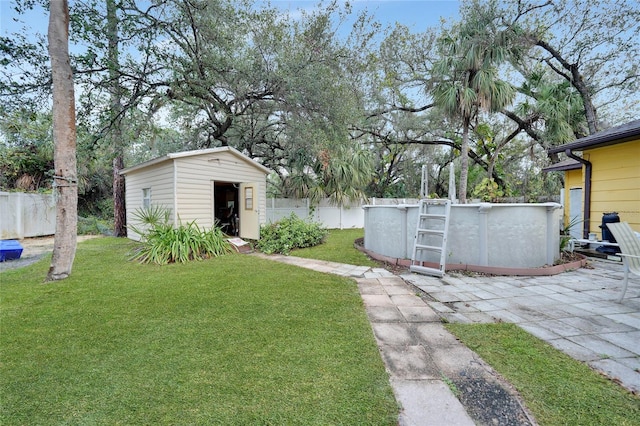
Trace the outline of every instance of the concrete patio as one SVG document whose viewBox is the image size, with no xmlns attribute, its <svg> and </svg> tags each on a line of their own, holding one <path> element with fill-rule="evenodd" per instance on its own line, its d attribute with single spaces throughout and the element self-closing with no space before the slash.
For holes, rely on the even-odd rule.
<svg viewBox="0 0 640 426">
<path fill-rule="evenodd" d="M 636 393 L 640 393 L 640 280 L 632 276 L 629 282 L 629 288 L 622 303 L 615 302 L 622 288 L 623 266 L 618 262 L 599 260 L 590 260 L 587 267 L 553 276 L 533 277 L 482 276 L 451 273 L 441 279 L 409 273 L 400 274 L 404 280 L 423 291 L 427 304 L 443 318 L 451 322 L 473 323 L 503 321 L 517 324 L 524 329 L 574 358 L 587 363 L 592 367 L 617 381 L 626 388 Z"/>
</svg>

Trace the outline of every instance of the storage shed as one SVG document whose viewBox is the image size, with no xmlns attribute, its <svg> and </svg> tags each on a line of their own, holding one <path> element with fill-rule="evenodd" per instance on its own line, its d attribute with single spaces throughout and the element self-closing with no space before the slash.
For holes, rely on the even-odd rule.
<svg viewBox="0 0 640 426">
<path fill-rule="evenodd" d="M 269 169 L 231 147 L 220 147 L 201 150 L 173 153 L 124 169 L 119 173 L 125 176 L 126 204 L 126 214 L 127 224 L 137 226 L 135 213 L 143 209 L 157 206 L 167 209 L 170 213 L 170 219 L 174 225 L 195 221 L 201 228 L 210 229 L 216 222 L 227 234 L 249 239 L 259 239 L 260 225 L 266 223 L 266 176 L 270 173 Z M 129 238 L 139 240 L 140 236 L 129 229 Z"/>
</svg>

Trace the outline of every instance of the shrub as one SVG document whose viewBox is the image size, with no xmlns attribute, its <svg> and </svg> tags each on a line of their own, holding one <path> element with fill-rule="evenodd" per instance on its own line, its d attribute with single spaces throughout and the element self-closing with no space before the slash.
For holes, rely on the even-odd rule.
<svg viewBox="0 0 640 426">
<path fill-rule="evenodd" d="M 168 224 L 170 217 L 170 211 L 163 207 L 157 205 L 146 208 L 137 209 L 133 214 L 133 218 L 138 222 L 145 226 L 150 226 L 152 227 L 159 224 Z M 143 230 L 139 229 L 132 225 L 129 227 L 135 232 L 141 235 L 145 233 Z"/>
<path fill-rule="evenodd" d="M 135 214 L 147 227 L 144 231 L 139 228 L 131 227 L 134 231 L 142 236 L 141 244 L 132 255 L 132 259 L 144 263 L 168 264 L 178 262 L 183 263 L 194 260 L 201 260 L 206 258 L 220 256 L 231 252 L 232 250 L 221 228 L 215 227 L 207 231 L 201 229 L 194 221 L 174 227 L 168 220 L 169 216 L 167 212 L 158 208 L 153 211 L 140 211 Z"/>
<path fill-rule="evenodd" d="M 88 216 L 86 217 L 78 216 L 77 231 L 77 235 L 113 235 L 113 226 L 111 222 L 107 220 L 101 219 L 96 216 Z"/>
<path fill-rule="evenodd" d="M 261 237 L 256 246 L 263 252 L 269 254 L 274 253 L 289 254 L 292 249 L 309 247 L 321 244 L 329 231 L 321 227 L 321 224 L 306 220 L 299 219 L 293 212 L 291 215 L 276 222 L 261 227 Z"/>
<path fill-rule="evenodd" d="M 498 184 L 493 179 L 485 178 L 473 189 L 473 196 L 479 198 L 485 202 L 496 202 L 498 198 L 503 196 L 504 192 L 500 189 Z"/>
</svg>

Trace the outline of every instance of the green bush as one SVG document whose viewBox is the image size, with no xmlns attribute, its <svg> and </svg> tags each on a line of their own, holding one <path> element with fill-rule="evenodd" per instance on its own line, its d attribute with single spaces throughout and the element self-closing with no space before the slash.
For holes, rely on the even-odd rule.
<svg viewBox="0 0 640 426">
<path fill-rule="evenodd" d="M 284 218 L 279 221 L 261 227 L 261 238 L 257 244 L 258 249 L 265 253 L 269 254 L 274 253 L 289 254 L 292 249 L 309 247 L 321 244 L 329 231 L 321 227 L 321 224 L 301 219 L 293 213 L 288 217 Z"/>
<path fill-rule="evenodd" d="M 144 263 L 155 263 L 161 265 L 178 262 L 183 263 L 193 260 L 197 260 L 224 255 L 232 251 L 230 244 L 226 241 L 226 237 L 220 228 L 215 227 L 207 231 L 200 228 L 194 221 L 174 227 L 169 221 L 168 211 L 160 209 L 135 212 L 135 216 L 148 226 L 145 230 L 131 226 L 132 230 L 142 236 L 141 244 L 132 255 L 132 259 Z"/>
<path fill-rule="evenodd" d="M 504 192 L 500 189 L 498 185 L 493 178 L 485 178 L 473 189 L 473 196 L 480 199 L 484 202 L 496 202 L 498 198 L 503 196 Z"/>
<path fill-rule="evenodd" d="M 96 216 L 91 216 L 85 217 L 79 216 L 78 218 L 77 231 L 78 235 L 113 235 L 113 226 L 112 222 L 100 218 Z"/>
</svg>

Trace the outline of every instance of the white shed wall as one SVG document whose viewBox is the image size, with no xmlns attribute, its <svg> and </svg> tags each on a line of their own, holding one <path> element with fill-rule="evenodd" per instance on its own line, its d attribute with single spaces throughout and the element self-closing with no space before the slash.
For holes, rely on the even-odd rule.
<svg viewBox="0 0 640 426">
<path fill-rule="evenodd" d="M 257 183 L 257 204 L 260 224 L 266 223 L 266 174 L 254 166 L 229 152 L 214 153 L 175 159 L 177 174 L 176 188 L 178 212 L 180 220 L 184 223 L 196 220 L 198 225 L 205 228 L 211 228 L 214 218 L 213 193 L 213 186 L 212 182 Z"/>
<path fill-rule="evenodd" d="M 135 212 L 142 208 L 143 196 L 143 188 L 151 188 L 151 206 L 159 206 L 168 209 L 171 213 L 171 220 L 174 220 L 174 199 L 173 176 L 173 166 L 172 161 L 160 164 L 151 166 L 140 171 L 136 171 L 126 175 L 125 180 L 125 188 L 126 218 L 128 226 L 141 226 L 134 218 Z M 139 235 L 129 229 L 128 232 L 128 237 L 135 240 L 139 240 Z"/>
</svg>

